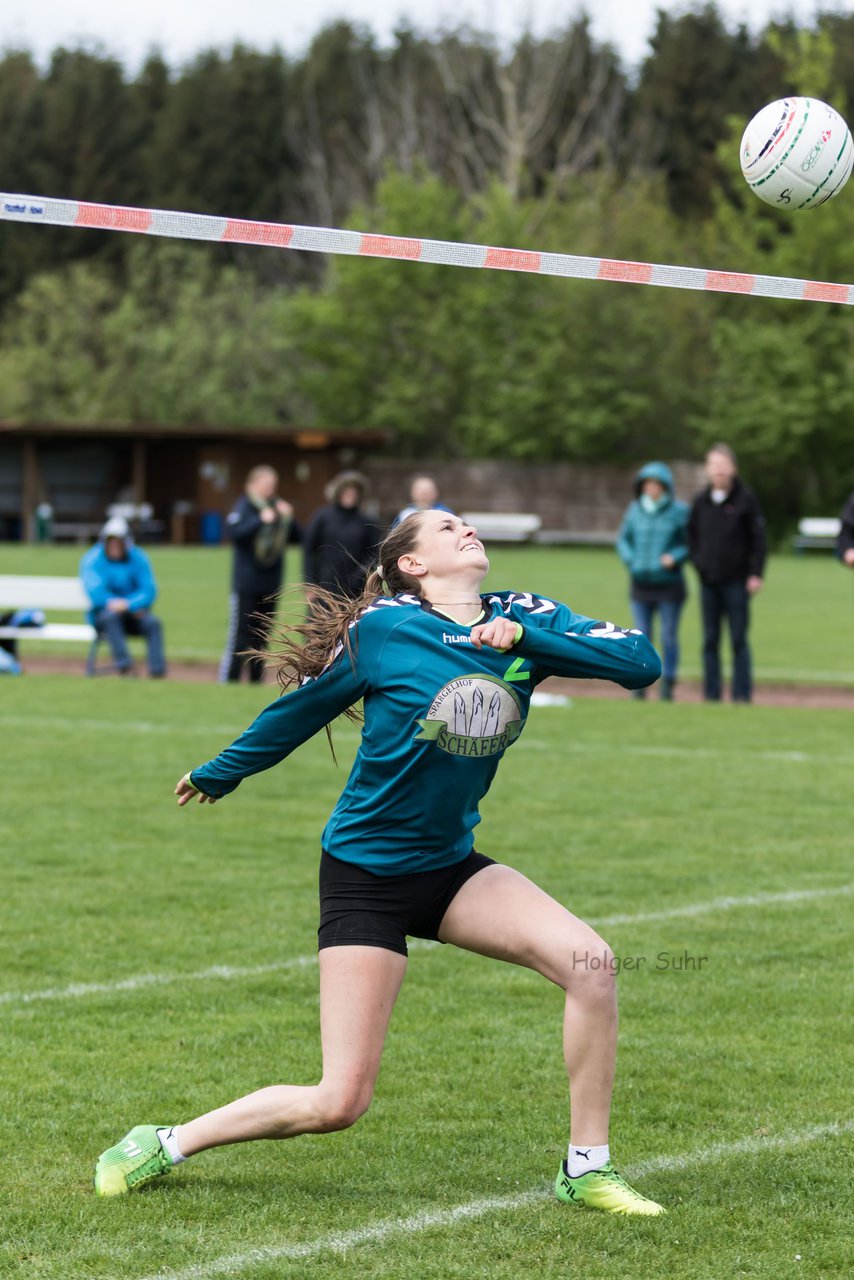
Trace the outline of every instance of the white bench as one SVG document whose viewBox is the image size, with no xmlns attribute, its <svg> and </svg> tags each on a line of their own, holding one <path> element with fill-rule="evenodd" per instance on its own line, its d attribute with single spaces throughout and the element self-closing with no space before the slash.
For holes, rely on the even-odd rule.
<svg viewBox="0 0 854 1280">
<path fill-rule="evenodd" d="M 479 537 L 485 542 L 526 542 L 532 540 L 541 527 L 542 521 L 540 517 L 534 514 L 515 514 L 471 512 L 462 515 L 462 519 L 476 529 Z"/>
<path fill-rule="evenodd" d="M 44 576 L 0 575 L 0 612 L 28 608 L 47 610 L 86 612 L 92 606 L 79 578 Z M 24 627 L 0 626 L 0 639 L 39 639 L 60 641 L 93 642 L 96 638 L 96 629 L 88 623 L 47 623 L 40 627 Z"/>
<path fill-rule="evenodd" d="M 801 519 L 798 524 L 798 532 L 793 541 L 793 548 L 798 551 L 813 549 L 820 550 L 834 550 L 841 527 L 841 520 L 837 517 L 807 517 Z"/>
<path fill-rule="evenodd" d="M 556 546 L 576 546 L 613 547 L 618 539 L 618 530 L 595 530 L 589 531 L 573 530 L 547 529 L 538 531 L 534 539 L 539 545 Z"/>
</svg>

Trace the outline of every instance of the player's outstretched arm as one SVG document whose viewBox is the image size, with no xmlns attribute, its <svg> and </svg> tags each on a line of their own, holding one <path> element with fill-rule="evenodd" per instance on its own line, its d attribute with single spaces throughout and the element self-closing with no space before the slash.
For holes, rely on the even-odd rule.
<svg viewBox="0 0 854 1280">
<path fill-rule="evenodd" d="M 373 683 L 377 655 L 388 632 L 388 610 L 378 610 L 360 619 L 357 625 L 359 634 L 348 653 L 342 644 L 324 671 L 268 705 L 238 739 L 208 762 L 192 769 L 186 780 L 190 787 L 211 799 L 218 799 L 233 792 L 243 779 L 272 767 L 365 696 Z M 194 797 L 176 789 L 181 806 Z"/>
</svg>

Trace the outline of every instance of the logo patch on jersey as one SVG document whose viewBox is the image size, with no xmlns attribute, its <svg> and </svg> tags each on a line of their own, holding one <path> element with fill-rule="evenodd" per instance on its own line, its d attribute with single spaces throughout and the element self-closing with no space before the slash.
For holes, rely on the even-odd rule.
<svg viewBox="0 0 854 1280">
<path fill-rule="evenodd" d="M 469 757 L 481 757 L 499 754 L 515 741 L 522 729 L 521 704 L 515 691 L 502 681 L 481 673 L 457 677 L 443 687 L 432 702 L 426 718 L 417 721 L 422 731 L 417 738 L 431 741 L 448 754 Z"/>
</svg>

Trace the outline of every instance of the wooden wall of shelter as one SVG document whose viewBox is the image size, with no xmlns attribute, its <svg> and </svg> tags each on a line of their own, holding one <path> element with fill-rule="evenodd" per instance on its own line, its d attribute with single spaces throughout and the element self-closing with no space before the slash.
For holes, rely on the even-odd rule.
<svg viewBox="0 0 854 1280">
<path fill-rule="evenodd" d="M 325 499 L 325 487 L 338 471 L 358 466 L 368 448 L 376 450 L 388 437 L 377 431 L 317 431 L 276 428 L 256 430 L 202 426 L 176 429 L 141 425 L 84 427 L 49 424 L 0 424 L 0 538 L 35 538 L 37 526 L 36 512 L 41 504 L 50 504 L 53 527 L 61 535 L 87 541 L 104 520 L 107 506 L 118 502 L 153 508 L 151 527 L 167 541 L 200 541 L 203 535 L 210 540 L 241 493 L 249 470 L 260 463 L 273 466 L 280 472 L 282 493 L 294 504 L 297 518 L 304 521 Z"/>
</svg>

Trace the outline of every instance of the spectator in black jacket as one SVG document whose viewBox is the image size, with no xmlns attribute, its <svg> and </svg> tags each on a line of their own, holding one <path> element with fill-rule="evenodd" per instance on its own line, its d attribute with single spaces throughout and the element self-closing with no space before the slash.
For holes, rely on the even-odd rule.
<svg viewBox="0 0 854 1280">
<path fill-rule="evenodd" d="M 736 457 L 728 445 L 716 444 L 707 453 L 705 463 L 709 484 L 695 498 L 689 515 L 688 534 L 690 557 L 700 577 L 703 632 L 704 697 L 711 702 L 721 699 L 720 635 L 722 619 L 727 619 L 733 652 L 732 701 L 750 702 L 752 695 L 751 657 L 748 640 L 750 598 L 762 589 L 766 554 L 765 522 L 757 497 L 738 479 Z"/>
<path fill-rule="evenodd" d="M 300 542 L 301 532 L 293 517 L 293 507 L 278 495 L 279 476 L 271 466 L 256 466 L 247 475 L 245 492 L 227 518 L 226 529 L 233 544 L 233 557 L 228 638 L 220 669 L 220 681 L 238 683 L 245 666 L 250 682 L 261 682 L 265 665 L 262 658 L 247 658 L 241 655 L 246 649 L 265 649 L 276 608 L 276 596 L 282 586 L 284 553 L 287 543 Z"/>
<path fill-rule="evenodd" d="M 854 491 L 849 496 L 841 515 L 841 526 L 837 541 L 837 553 L 841 561 L 850 568 L 854 568 Z"/>
<path fill-rule="evenodd" d="M 304 571 L 308 602 L 312 605 L 312 587 L 318 587 L 354 598 L 362 592 L 367 569 L 371 567 L 379 539 L 379 530 L 359 509 L 364 494 L 365 480 L 358 472 L 346 471 L 336 476 L 329 487 L 330 502 L 316 511 L 306 527 L 303 539 Z"/>
</svg>

